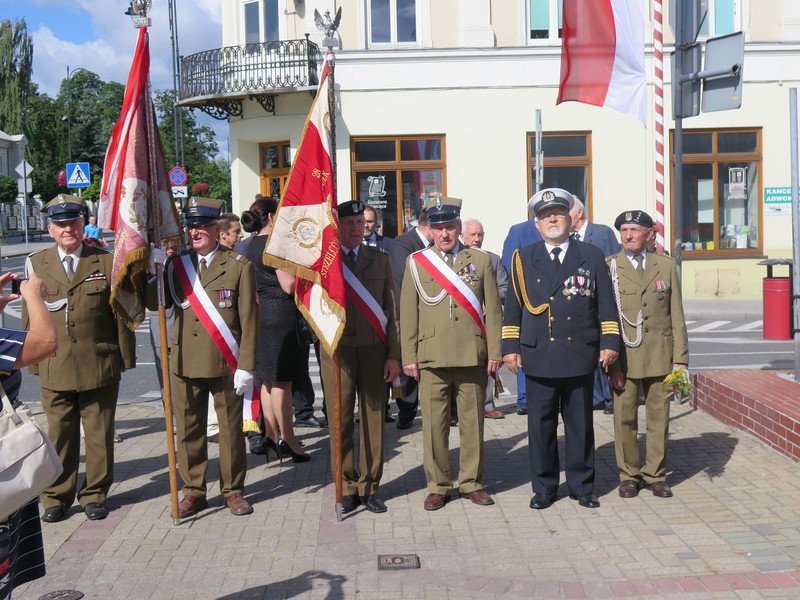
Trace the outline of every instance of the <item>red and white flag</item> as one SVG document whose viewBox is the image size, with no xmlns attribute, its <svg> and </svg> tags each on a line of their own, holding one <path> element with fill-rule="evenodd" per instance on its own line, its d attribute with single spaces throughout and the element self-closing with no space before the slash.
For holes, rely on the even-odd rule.
<svg viewBox="0 0 800 600">
<path fill-rule="evenodd" d="M 116 232 L 113 266 L 111 276 L 111 301 L 115 312 L 132 330 L 143 321 L 145 314 L 143 297 L 144 281 L 150 242 L 160 244 L 163 239 L 180 236 L 179 218 L 171 194 L 166 163 L 150 97 L 149 74 L 150 61 L 147 28 L 141 27 L 127 83 L 120 115 L 112 130 L 105 160 L 98 215 L 98 226 Z"/>
<path fill-rule="evenodd" d="M 644 65 L 644 19 L 641 0 L 563 0 L 563 24 L 560 86 L 557 104 L 567 101 L 575 101 L 609 108 L 632 116 L 646 124 L 646 100 L 647 92 Z"/>
<path fill-rule="evenodd" d="M 344 329 L 346 296 L 336 214 L 336 198 L 333 167 L 334 146 L 330 124 L 336 116 L 330 112 L 328 96 L 331 85 L 333 67 L 326 58 L 317 95 L 310 110 L 294 161 L 275 217 L 273 227 L 263 255 L 264 264 L 294 274 L 297 278 L 295 288 L 295 299 L 298 307 L 318 336 L 322 345 L 329 354 L 333 354 Z"/>
</svg>

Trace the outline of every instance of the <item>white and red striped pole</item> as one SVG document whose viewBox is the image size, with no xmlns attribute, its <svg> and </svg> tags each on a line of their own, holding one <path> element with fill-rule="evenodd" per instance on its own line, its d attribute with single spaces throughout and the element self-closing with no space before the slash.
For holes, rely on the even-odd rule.
<svg viewBox="0 0 800 600">
<path fill-rule="evenodd" d="M 655 217 L 656 239 L 657 252 L 663 252 L 665 239 L 664 214 L 665 171 L 664 166 L 665 161 L 664 126 L 664 99 L 663 90 L 664 84 L 663 61 L 663 0 L 654 0 L 653 6 L 654 10 L 654 49 L 655 75 L 654 79 L 655 99 L 654 121 L 655 125 L 655 186 L 656 190 L 655 199 L 656 213 Z"/>
</svg>

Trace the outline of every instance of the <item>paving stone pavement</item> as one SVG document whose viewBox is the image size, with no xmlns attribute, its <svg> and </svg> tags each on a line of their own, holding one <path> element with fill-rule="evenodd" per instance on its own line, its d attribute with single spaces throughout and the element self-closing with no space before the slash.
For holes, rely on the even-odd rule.
<svg viewBox="0 0 800 600">
<path fill-rule="evenodd" d="M 64 522 L 44 525 L 48 576 L 15 590 L 14 600 L 36 599 L 48 591 L 77 588 L 89 599 L 341 599 L 638 598 L 723 599 L 800 598 L 800 470 L 798 464 L 739 432 L 686 405 L 672 407 L 669 478 L 676 497 L 662 500 L 645 491 L 637 498 L 625 500 L 617 496 L 612 417 L 595 412 L 598 510 L 587 510 L 570 500 L 562 483 L 559 500 L 546 511 L 531 511 L 525 418 L 515 415 L 509 397 L 499 407 L 509 413 L 504 420 L 486 420 L 484 480 L 497 505 L 484 508 L 456 498 L 439 512 L 423 511 L 422 435 L 419 417 L 411 430 L 401 431 L 387 424 L 387 452 L 382 491 L 390 512 L 378 516 L 359 508 L 340 523 L 335 518 L 327 430 L 297 429 L 314 460 L 300 465 L 249 455 L 246 495 L 256 511 L 248 517 L 234 517 L 225 509 L 216 480 L 216 445 L 210 445 L 209 510 L 175 527 L 171 520 L 162 411 L 158 400 L 119 407 L 116 424 L 124 442 L 116 445 L 116 480 L 109 499 L 110 517 L 91 523 L 76 506 Z M 378 554 L 418 554 L 422 568 L 415 570 L 377 571 Z M 451 429 L 452 461 L 457 465 L 458 430 Z"/>
</svg>

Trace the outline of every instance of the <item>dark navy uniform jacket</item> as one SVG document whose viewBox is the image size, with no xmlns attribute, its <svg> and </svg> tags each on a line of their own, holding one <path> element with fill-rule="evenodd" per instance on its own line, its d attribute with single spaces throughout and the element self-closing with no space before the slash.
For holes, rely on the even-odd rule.
<svg viewBox="0 0 800 600">
<path fill-rule="evenodd" d="M 596 368 L 600 349 L 620 350 L 619 326 L 610 278 L 602 251 L 593 245 L 572 239 L 558 271 L 544 243 L 540 242 L 522 248 L 512 259 L 509 274 L 512 284 L 505 298 L 502 354 L 521 354 L 525 376 L 553 378 L 575 377 L 593 372 Z"/>
</svg>

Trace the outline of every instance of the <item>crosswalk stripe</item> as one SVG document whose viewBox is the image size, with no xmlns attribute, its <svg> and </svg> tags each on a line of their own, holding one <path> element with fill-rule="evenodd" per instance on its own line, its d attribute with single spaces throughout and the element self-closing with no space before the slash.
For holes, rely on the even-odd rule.
<svg viewBox="0 0 800 600">
<path fill-rule="evenodd" d="M 759 320 L 731 329 L 725 331 L 728 332 L 747 332 L 757 330 L 762 328 L 763 324 L 763 320 Z"/>
<path fill-rule="evenodd" d="M 713 322 L 689 329 L 686 331 L 689 333 L 707 332 L 728 324 L 732 321 L 713 321 Z"/>
</svg>

